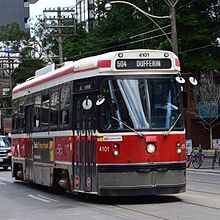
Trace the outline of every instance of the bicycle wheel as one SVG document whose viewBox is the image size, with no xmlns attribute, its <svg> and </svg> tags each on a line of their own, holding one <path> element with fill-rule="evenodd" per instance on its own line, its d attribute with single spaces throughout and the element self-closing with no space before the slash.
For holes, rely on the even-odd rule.
<svg viewBox="0 0 220 220">
<path fill-rule="evenodd" d="M 201 167 L 203 160 L 203 155 L 201 154 L 196 154 L 198 155 L 194 155 L 196 156 L 194 157 L 192 162 L 193 166 L 195 169 L 199 169 Z"/>
<path fill-rule="evenodd" d="M 188 168 L 190 166 L 191 162 L 191 155 L 187 155 L 186 162 L 186 168 Z"/>
</svg>

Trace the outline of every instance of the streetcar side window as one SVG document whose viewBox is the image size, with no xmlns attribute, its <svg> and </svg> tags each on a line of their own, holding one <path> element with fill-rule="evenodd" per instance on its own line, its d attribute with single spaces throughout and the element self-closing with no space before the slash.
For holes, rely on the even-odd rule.
<svg viewBox="0 0 220 220">
<path fill-rule="evenodd" d="M 49 94 L 47 93 L 43 95 L 42 98 L 42 113 L 41 111 L 42 117 L 42 128 L 46 128 L 44 129 L 48 128 L 49 122 L 49 105 L 50 101 L 49 98 Z"/>
<path fill-rule="evenodd" d="M 60 126 L 66 126 L 69 124 L 69 120 L 70 104 L 70 98 L 71 96 L 70 87 L 68 86 L 66 87 L 61 88 L 60 105 Z"/>
<path fill-rule="evenodd" d="M 18 120 L 19 118 L 18 123 L 18 130 L 22 132 L 24 127 L 24 99 L 21 99 L 19 103 L 19 112 L 18 113 L 19 115 Z"/>
<path fill-rule="evenodd" d="M 41 121 L 41 95 L 37 95 L 36 97 L 35 95 L 34 102 L 34 123 L 33 125 L 35 130 L 39 130 L 40 129 Z"/>
<path fill-rule="evenodd" d="M 17 131 L 17 130 L 18 124 L 17 126 L 18 120 L 17 121 L 18 115 L 18 105 L 19 107 L 18 102 L 19 104 L 18 100 L 17 100 L 13 102 L 13 112 L 12 123 L 13 133 L 16 133 Z"/>
<path fill-rule="evenodd" d="M 13 131 L 16 132 L 21 133 L 23 132 L 24 124 L 24 100 L 22 98 L 18 99 L 18 100 L 14 102 L 13 109 Z"/>
<path fill-rule="evenodd" d="M 59 94 L 58 90 L 54 90 L 51 92 L 51 96 L 50 101 L 51 101 L 50 108 L 50 123 L 52 128 L 57 126 L 58 124 L 59 107 Z"/>
</svg>

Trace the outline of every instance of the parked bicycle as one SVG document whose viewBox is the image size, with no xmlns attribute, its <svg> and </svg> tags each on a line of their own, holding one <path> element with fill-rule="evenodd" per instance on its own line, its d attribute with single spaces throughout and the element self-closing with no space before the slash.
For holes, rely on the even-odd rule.
<svg viewBox="0 0 220 220">
<path fill-rule="evenodd" d="M 215 149 L 213 156 L 212 167 L 212 169 L 214 169 L 216 162 L 220 167 L 220 149 Z"/>
<path fill-rule="evenodd" d="M 201 148 L 197 148 L 199 149 L 195 151 L 193 149 L 192 152 L 188 155 L 187 156 L 186 163 L 186 167 L 190 167 L 192 166 L 196 169 L 199 169 L 201 166 L 203 162 L 204 158 L 204 153 L 203 153 Z"/>
</svg>

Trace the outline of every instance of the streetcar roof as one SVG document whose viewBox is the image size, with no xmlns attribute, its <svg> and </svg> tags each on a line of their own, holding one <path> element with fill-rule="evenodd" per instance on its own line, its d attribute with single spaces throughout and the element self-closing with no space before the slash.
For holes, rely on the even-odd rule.
<svg viewBox="0 0 220 220">
<path fill-rule="evenodd" d="M 102 72 L 106 73 L 111 71 L 125 71 L 127 72 L 132 70 L 118 70 L 114 68 L 114 61 L 121 58 L 120 56 L 131 59 L 132 58 L 137 58 L 139 54 L 144 54 L 151 53 L 153 58 L 163 57 L 165 53 L 166 55 L 171 57 L 172 64 L 172 68 L 168 71 L 173 70 L 180 71 L 179 61 L 176 55 L 169 51 L 168 51 L 140 49 L 138 50 L 129 50 L 109 52 L 107 53 L 95 56 L 84 58 L 74 62 L 70 63 L 66 66 L 61 67 L 55 70 L 53 70 L 45 74 L 33 77 L 33 78 L 25 82 L 14 87 L 13 92 L 13 98 L 16 98 L 34 92 L 40 91 L 47 87 L 51 87 L 76 79 L 91 77 L 97 75 Z M 17 94 L 21 92 L 21 95 Z"/>
</svg>

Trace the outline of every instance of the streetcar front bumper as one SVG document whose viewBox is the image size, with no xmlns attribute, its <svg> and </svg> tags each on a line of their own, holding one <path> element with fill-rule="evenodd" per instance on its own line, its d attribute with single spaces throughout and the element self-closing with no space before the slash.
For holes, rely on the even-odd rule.
<svg viewBox="0 0 220 220">
<path fill-rule="evenodd" d="M 98 194 L 101 196 L 137 196 L 152 195 L 169 194 L 173 194 L 185 192 L 186 188 L 186 179 L 185 164 L 167 167 L 157 166 L 145 168 L 141 167 L 136 167 L 133 170 L 131 166 L 129 168 L 124 166 L 116 167 L 116 166 L 112 169 L 108 166 L 103 167 L 99 167 L 98 178 L 99 185 L 98 190 Z M 124 171 L 120 170 L 124 168 Z"/>
</svg>

